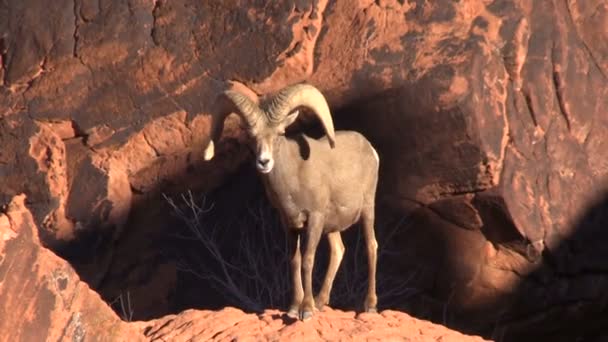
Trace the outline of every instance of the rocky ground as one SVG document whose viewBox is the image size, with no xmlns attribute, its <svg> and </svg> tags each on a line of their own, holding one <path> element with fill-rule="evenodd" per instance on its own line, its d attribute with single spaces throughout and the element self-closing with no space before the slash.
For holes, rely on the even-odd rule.
<svg viewBox="0 0 608 342">
<path fill-rule="evenodd" d="M 388 310 L 375 314 L 363 314 L 357 315 L 353 312 L 346 312 L 327 309 L 306 322 L 294 321 L 284 317 L 284 313 L 274 310 L 268 310 L 259 315 L 245 313 L 235 308 L 227 308 L 217 312 L 188 310 L 182 313 L 142 324 L 145 337 L 154 340 L 187 341 L 191 339 L 198 341 L 216 340 L 223 341 L 408 341 L 416 342 L 431 341 L 441 342 L 455 341 L 487 341 L 479 337 L 466 335 L 427 321 L 416 319 L 402 312 Z"/>
</svg>

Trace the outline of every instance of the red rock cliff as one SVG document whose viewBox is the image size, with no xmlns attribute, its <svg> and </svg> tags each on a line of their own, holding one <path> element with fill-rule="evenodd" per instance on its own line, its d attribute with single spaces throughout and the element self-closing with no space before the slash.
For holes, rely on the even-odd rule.
<svg viewBox="0 0 608 342">
<path fill-rule="evenodd" d="M 43 245 L 68 259 L 87 283 L 109 298 L 125 287 L 132 289 L 143 319 L 171 312 L 170 296 L 178 281 L 174 264 L 157 258 L 157 244 L 164 237 L 160 192 L 205 191 L 236 181 L 232 175 L 249 157 L 237 119 L 229 118 L 216 161 L 202 162 L 202 150 L 208 141 L 210 101 L 227 80 L 239 80 L 261 95 L 305 79 L 326 93 L 339 129 L 358 129 L 376 146 L 382 161 L 378 202 L 379 220 L 398 228 L 392 242 L 401 253 L 389 263 L 396 273 L 416 274 L 412 284 L 422 295 L 399 304 L 398 308 L 477 333 L 518 338 L 531 333 L 568 339 L 584 334 L 599 334 L 606 303 L 608 261 L 605 257 L 608 154 L 608 6 L 602 0 L 488 1 L 255 1 L 204 2 L 189 0 L 56 0 L 51 7 L 46 1 L 6 0 L 0 6 L 0 206 L 22 193 Z M 7 241 L 1 268 L 12 260 Z M 32 277 L 24 271 L 18 275 L 25 282 Z"/>
</svg>

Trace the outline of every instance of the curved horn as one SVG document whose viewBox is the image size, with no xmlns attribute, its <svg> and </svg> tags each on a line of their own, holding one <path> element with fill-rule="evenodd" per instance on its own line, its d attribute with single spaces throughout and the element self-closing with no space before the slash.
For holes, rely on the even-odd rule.
<svg viewBox="0 0 608 342">
<path fill-rule="evenodd" d="M 223 94 L 226 98 L 230 100 L 230 104 L 227 105 L 229 106 L 232 104 L 234 108 L 233 111 L 241 117 L 249 127 L 254 126 L 257 121 L 258 120 L 263 117 L 264 113 L 254 101 L 250 98 L 244 94 L 238 91 L 234 90 L 226 90 Z"/>
<path fill-rule="evenodd" d="M 330 111 L 329 107 L 322 93 L 315 87 L 309 84 L 296 84 L 285 88 L 275 95 L 270 101 L 266 114 L 268 119 L 273 122 L 280 122 L 291 112 L 298 107 L 305 107 L 313 111 L 319 119 L 323 125 L 331 147 L 335 147 L 335 133 Z"/>
<path fill-rule="evenodd" d="M 204 152 L 204 159 L 209 160 L 213 158 L 215 153 L 215 143 L 219 140 L 224 127 L 225 118 L 231 113 L 237 113 L 249 128 L 254 125 L 265 113 L 258 107 L 257 98 L 253 92 L 249 90 L 243 85 L 233 83 L 231 89 L 225 91 L 218 95 L 213 106 L 212 118 L 211 139 Z M 244 89 L 240 90 L 241 87 L 245 87 Z M 253 100 L 250 96 L 254 96 Z"/>
</svg>

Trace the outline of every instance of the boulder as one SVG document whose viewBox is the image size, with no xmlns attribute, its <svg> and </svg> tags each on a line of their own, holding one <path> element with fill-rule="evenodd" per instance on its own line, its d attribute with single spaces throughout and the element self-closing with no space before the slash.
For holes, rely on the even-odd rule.
<svg viewBox="0 0 608 342">
<path fill-rule="evenodd" d="M 25 195 L 20 194 L 11 199 L 0 215 L 0 294 L 0 329 L 2 333 L 1 341 L 61 341 L 65 340 L 80 341 L 93 339 L 101 341 L 130 340 L 144 340 L 138 330 L 122 321 L 100 296 L 81 280 L 70 264 L 40 244 L 39 229 L 35 224 L 33 216 L 25 204 L 27 200 Z"/>
</svg>

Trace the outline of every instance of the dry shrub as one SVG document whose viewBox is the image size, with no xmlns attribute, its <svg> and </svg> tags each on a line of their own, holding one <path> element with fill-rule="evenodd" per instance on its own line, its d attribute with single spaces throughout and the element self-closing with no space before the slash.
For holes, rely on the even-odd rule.
<svg viewBox="0 0 608 342">
<path fill-rule="evenodd" d="M 285 309 L 291 300 L 290 266 L 285 233 L 276 212 L 265 198 L 245 199 L 246 203 L 230 208 L 217 208 L 203 195 L 196 197 L 190 191 L 174 198 L 165 197 L 175 216 L 188 228 L 189 234 L 180 236 L 184 239 L 196 240 L 198 246 L 196 251 L 183 251 L 187 258 L 182 258 L 179 267 L 181 271 L 192 273 L 221 293 L 226 305 L 237 306 L 246 311 L 259 312 L 269 308 Z M 330 306 L 345 309 L 361 309 L 367 290 L 367 255 L 360 227 L 356 225 L 343 234 L 346 252 L 334 283 L 330 302 Z M 379 304 L 390 303 L 397 299 L 401 302 L 416 292 L 410 285 L 409 277 L 383 272 L 382 259 L 389 257 L 398 257 L 400 250 L 390 246 L 391 239 L 399 230 L 408 228 L 403 222 L 390 229 L 377 229 L 379 266 L 377 273 L 377 284 Z M 313 277 L 314 287 L 318 290 L 325 274 L 329 255 L 327 244 L 323 239 L 318 249 Z"/>
</svg>

